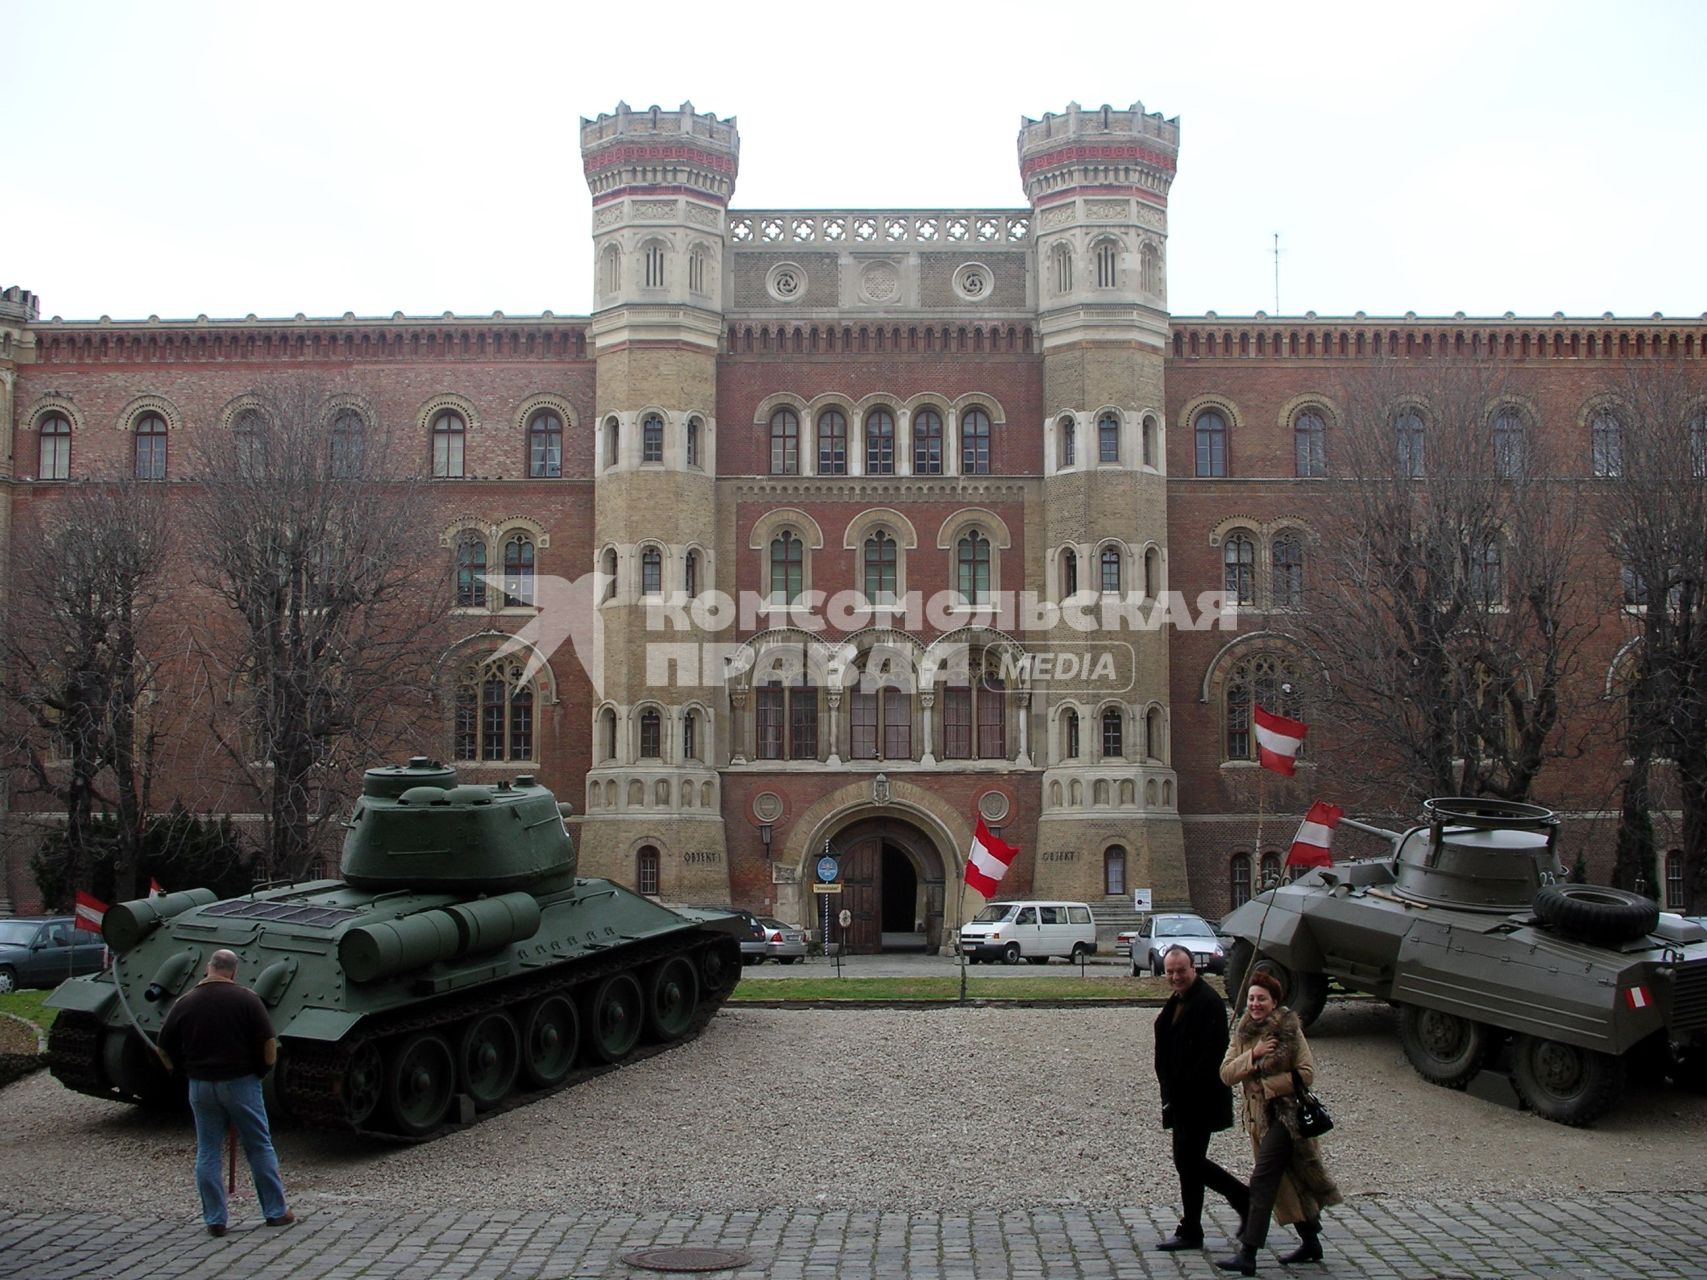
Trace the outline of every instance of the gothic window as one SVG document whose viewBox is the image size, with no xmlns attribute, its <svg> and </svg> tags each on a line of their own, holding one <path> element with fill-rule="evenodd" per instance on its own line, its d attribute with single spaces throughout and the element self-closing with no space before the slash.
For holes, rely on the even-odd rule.
<svg viewBox="0 0 1707 1280">
<path fill-rule="evenodd" d="M 607 707 L 599 713 L 600 732 L 599 738 L 603 759 L 608 762 L 616 761 L 618 752 L 617 723 L 614 710 Z"/>
<path fill-rule="evenodd" d="M 1158 440 L 1159 430 L 1156 418 L 1146 414 L 1142 426 L 1142 464 L 1153 468 L 1158 465 Z"/>
<path fill-rule="evenodd" d="M 1298 412 L 1294 419 L 1295 474 L 1300 477 L 1325 477 L 1327 473 L 1325 458 L 1325 421 L 1321 413 L 1311 407 Z"/>
<path fill-rule="evenodd" d="M 532 683 L 523 683 L 524 662 L 517 660 L 471 666 L 464 671 L 456 689 L 455 708 L 454 754 L 458 760 L 493 762 L 531 761 L 534 757 L 535 725 L 535 691 Z"/>
<path fill-rule="evenodd" d="M 1492 427 L 1495 474 L 1503 478 L 1516 478 L 1524 471 L 1526 453 L 1525 426 L 1523 418 L 1517 410 L 1509 407 L 1500 410 L 1495 416 Z"/>
<path fill-rule="evenodd" d="M 818 690 L 813 686 L 803 685 L 787 688 L 789 734 L 788 749 L 789 759 L 814 760 L 818 758 Z"/>
<path fill-rule="evenodd" d="M 1071 418 L 1065 416 L 1058 422 L 1061 444 L 1061 467 L 1070 468 L 1076 465 L 1076 433 L 1075 424 Z"/>
<path fill-rule="evenodd" d="M 1144 554 L 1144 587 L 1145 597 L 1152 600 L 1159 599 L 1161 585 L 1161 560 L 1159 551 L 1155 546 L 1147 547 Z"/>
<path fill-rule="evenodd" d="M 267 470 L 267 422 L 259 410 L 247 409 L 237 415 L 233 428 L 236 467 L 239 478 L 254 479 L 264 476 Z"/>
<path fill-rule="evenodd" d="M 804 677 L 799 677 L 797 683 L 770 682 L 756 690 L 755 750 L 759 759 L 814 760 L 818 758 L 818 688 L 804 683 Z"/>
<path fill-rule="evenodd" d="M 1271 551 L 1273 604 L 1278 608 L 1298 609 L 1304 605 L 1304 559 L 1302 537 L 1295 531 L 1283 531 L 1274 538 Z"/>
<path fill-rule="evenodd" d="M 649 708 L 642 712 L 639 722 L 639 742 L 638 759 L 660 759 L 662 754 L 662 719 L 658 710 Z"/>
<path fill-rule="evenodd" d="M 662 552 L 656 545 L 648 545 L 643 549 L 641 557 L 641 595 L 646 596 L 657 596 L 662 594 Z"/>
<path fill-rule="evenodd" d="M 951 684 L 943 688 L 941 700 L 943 712 L 943 756 L 950 759 L 1006 759 L 1006 703 L 1004 682 L 993 669 L 984 667 L 974 676 L 975 684 Z"/>
<path fill-rule="evenodd" d="M 864 541 L 864 595 L 872 604 L 889 604 L 894 602 L 897 594 L 897 542 L 884 530 L 878 529 Z"/>
<path fill-rule="evenodd" d="M 1114 242 L 1105 240 L 1096 244 L 1095 253 L 1097 284 L 1098 289 L 1114 289 L 1118 283 L 1118 247 Z"/>
<path fill-rule="evenodd" d="M 1126 854 L 1124 849 L 1116 844 L 1105 849 L 1104 856 L 1104 891 L 1106 896 L 1124 897 L 1126 893 Z"/>
<path fill-rule="evenodd" d="M 770 603 L 793 605 L 803 591 L 804 549 L 802 540 L 792 530 L 784 529 L 770 542 Z"/>
<path fill-rule="evenodd" d="M 1249 854 L 1241 853 L 1233 857 L 1229 866 L 1230 900 L 1231 907 L 1236 908 L 1251 899 L 1251 859 Z"/>
<path fill-rule="evenodd" d="M 1063 759 L 1078 759 L 1080 752 L 1080 720 L 1077 712 L 1069 709 L 1063 717 L 1063 736 L 1064 740 Z"/>
<path fill-rule="evenodd" d="M 1425 460 L 1425 424 L 1421 413 L 1412 407 L 1399 410 L 1394 419 L 1398 474 L 1403 477 L 1420 477 L 1424 474 Z"/>
<path fill-rule="evenodd" d="M 602 579 L 600 600 L 601 604 L 614 599 L 616 593 L 618 570 L 617 551 L 612 547 L 608 547 L 601 553 L 598 572 Z"/>
<path fill-rule="evenodd" d="M 649 242 L 644 249 L 644 279 L 646 288 L 662 288 L 665 284 L 665 248 L 656 242 Z"/>
<path fill-rule="evenodd" d="M 1250 656 L 1234 666 L 1226 681 L 1224 695 L 1225 758 L 1231 760 L 1256 760 L 1255 736 L 1252 732 L 1252 707 L 1257 704 L 1272 712 L 1293 718 L 1302 718 L 1302 701 L 1297 673 L 1291 662 L 1278 654 L 1270 652 Z"/>
<path fill-rule="evenodd" d="M 360 413 L 352 409 L 344 409 L 336 414 L 331 424 L 329 456 L 331 475 L 336 478 L 351 478 L 361 475 L 365 467 L 365 421 Z"/>
<path fill-rule="evenodd" d="M 1146 714 L 1146 751 L 1148 758 L 1159 761 L 1166 761 L 1163 713 L 1159 707 L 1151 707 Z"/>
<path fill-rule="evenodd" d="M 847 421 L 845 415 L 838 410 L 830 409 L 821 412 L 817 421 L 818 475 L 843 475 L 847 473 L 847 450 L 848 444 Z"/>
<path fill-rule="evenodd" d="M 1116 463 L 1120 462 L 1119 433 L 1120 424 L 1117 417 L 1111 413 L 1105 413 L 1098 419 L 1098 463 Z"/>
<path fill-rule="evenodd" d="M 888 409 L 875 409 L 866 415 L 865 425 L 866 473 L 870 475 L 890 475 L 894 473 L 895 451 L 895 426 L 893 414 Z"/>
<path fill-rule="evenodd" d="M 486 591 L 487 545 L 484 537 L 475 531 L 465 531 L 458 536 L 455 555 L 455 594 L 457 607 L 481 609 L 486 607 Z"/>
<path fill-rule="evenodd" d="M 1480 545 L 1471 549 L 1469 572 L 1469 584 L 1471 599 L 1481 608 L 1494 608 L 1504 604 L 1503 548 L 1501 539 L 1495 534 L 1481 540 Z"/>
<path fill-rule="evenodd" d="M 849 692 L 850 722 L 850 757 L 856 759 L 881 759 L 904 760 L 912 759 L 911 733 L 912 723 L 912 699 L 908 691 L 900 688 L 865 689 L 857 687 Z"/>
<path fill-rule="evenodd" d="M 967 475 L 982 475 L 991 473 L 991 450 L 990 419 L 983 410 L 974 408 L 967 411 L 961 419 L 961 472 Z"/>
<path fill-rule="evenodd" d="M 618 419 L 614 416 L 607 419 L 605 425 L 605 464 L 607 468 L 613 468 L 618 464 L 620 453 L 620 425 Z"/>
<path fill-rule="evenodd" d="M 1073 268 L 1072 251 L 1069 245 L 1059 242 L 1052 251 L 1054 269 L 1055 291 L 1059 294 L 1070 293 L 1073 287 Z"/>
<path fill-rule="evenodd" d="M 755 754 L 758 759 L 784 759 L 786 695 L 781 683 L 774 683 L 755 690 Z"/>
<path fill-rule="evenodd" d="M 434 478 L 460 478 L 464 476 L 464 448 L 466 429 L 462 416 L 453 410 L 445 410 L 435 417 L 432 424 L 433 473 Z"/>
<path fill-rule="evenodd" d="M 689 288 L 691 292 L 702 293 L 706 292 L 705 279 L 705 271 L 706 253 L 701 249 L 696 247 L 690 253 L 688 261 Z"/>
<path fill-rule="evenodd" d="M 700 468 L 700 453 L 701 423 L 698 418 L 691 418 L 687 424 L 685 438 L 685 457 L 686 465 L 691 468 Z"/>
<path fill-rule="evenodd" d="M 698 597 L 700 590 L 699 580 L 700 574 L 700 553 L 696 550 L 688 550 L 684 558 L 684 577 L 683 586 L 684 592 L 690 600 Z"/>
<path fill-rule="evenodd" d="M 1601 411 L 1594 415 L 1591 425 L 1592 473 L 1595 477 L 1612 478 L 1622 474 L 1623 432 L 1620 420 L 1611 412 Z"/>
<path fill-rule="evenodd" d="M 642 432 L 642 462 L 662 462 L 664 451 L 664 421 L 659 414 L 649 414 L 643 419 Z"/>
<path fill-rule="evenodd" d="M 976 529 L 969 531 L 957 541 L 957 588 L 962 599 L 968 604 L 985 604 L 989 602 L 991 587 L 991 547 L 989 539 Z"/>
<path fill-rule="evenodd" d="M 1100 554 L 1100 591 L 1107 593 L 1118 593 L 1121 589 L 1121 553 L 1117 547 L 1104 547 Z"/>
<path fill-rule="evenodd" d="M 535 547 L 532 538 L 524 533 L 516 532 L 506 538 L 503 549 L 504 607 L 531 606 L 534 602 Z"/>
<path fill-rule="evenodd" d="M 529 475 L 533 478 L 561 478 L 563 421 L 555 412 L 549 409 L 540 409 L 531 416 L 528 426 Z"/>
<path fill-rule="evenodd" d="M 774 475 L 799 475 L 799 417 L 791 408 L 777 409 L 770 419 L 770 473 Z"/>
<path fill-rule="evenodd" d="M 1061 591 L 1064 598 L 1073 596 L 1079 590 L 1077 554 L 1073 548 L 1065 548 L 1062 553 L 1061 566 L 1062 574 Z"/>
<path fill-rule="evenodd" d="M 152 480 L 163 480 L 166 475 L 166 458 L 167 436 L 165 420 L 160 414 L 150 412 L 139 416 L 134 425 L 135 475 L 137 479 Z"/>
<path fill-rule="evenodd" d="M 1252 606 L 1256 603 L 1255 546 L 1253 538 L 1246 531 L 1239 531 L 1228 536 L 1224 544 L 1224 588 L 1228 602 L 1239 606 Z"/>
<path fill-rule="evenodd" d="M 1101 718 L 1102 759 L 1118 759 L 1123 757 L 1123 714 L 1116 708 L 1109 708 L 1103 711 Z"/>
<path fill-rule="evenodd" d="M 1141 290 L 1153 295 L 1162 293 L 1161 257 L 1158 250 L 1153 244 L 1145 243 L 1140 251 Z"/>
<path fill-rule="evenodd" d="M 608 245 L 603 252 L 601 258 L 601 283 L 606 294 L 614 294 L 621 289 L 621 260 L 620 251 L 616 245 Z"/>
<path fill-rule="evenodd" d="M 984 759 L 1002 759 L 1006 757 L 1005 688 L 1000 676 L 987 670 L 978 682 L 976 694 L 976 728 L 978 757 Z"/>
<path fill-rule="evenodd" d="M 1218 410 L 1207 409 L 1199 413 L 1195 421 L 1196 465 L 1196 475 L 1200 477 L 1224 477 L 1228 474 L 1227 465 L 1227 431 L 1226 420 Z"/>
<path fill-rule="evenodd" d="M 940 475 L 943 469 L 943 456 L 942 419 L 940 414 L 932 409 L 922 409 L 913 418 L 914 473 L 918 475 Z"/>
<path fill-rule="evenodd" d="M 700 719 L 698 711 L 689 710 L 683 718 L 683 760 L 688 761 L 695 761 L 700 759 L 698 726 Z"/>
<path fill-rule="evenodd" d="M 1260 887 L 1265 890 L 1278 885 L 1282 877 L 1282 864 L 1279 852 L 1270 850 L 1263 853 L 1260 862 Z"/>
<path fill-rule="evenodd" d="M 660 892 L 660 854 L 655 846 L 647 845 L 642 847 L 637 851 L 636 880 L 637 892 L 644 896 L 657 897 Z"/>
</svg>

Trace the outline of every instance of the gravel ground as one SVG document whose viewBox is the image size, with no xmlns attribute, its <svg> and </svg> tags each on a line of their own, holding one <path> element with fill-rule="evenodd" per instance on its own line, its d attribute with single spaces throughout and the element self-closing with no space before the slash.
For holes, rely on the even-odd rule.
<svg viewBox="0 0 1707 1280">
<path fill-rule="evenodd" d="M 830 1208 L 1169 1204 L 1177 1194 L 1149 1068 L 1151 1009 L 982 1009 L 815 1011 L 725 1008 L 696 1042 L 422 1147 L 392 1147 L 287 1129 L 275 1136 L 295 1208 L 337 1204 L 384 1209 L 578 1207 L 691 1209 Z M 1591 1131 L 1565 1128 L 1478 1097 L 1429 1087 L 1404 1063 L 1386 1005 L 1333 1005 L 1310 1035 L 1337 1130 L 1326 1142 L 1328 1163 L 1349 1195 L 1519 1198 L 1591 1191 L 1706 1190 L 1707 1098 L 1669 1089 L 1635 1090 Z M 0 1092 L 0 1207 L 193 1213 L 191 1125 L 70 1093 L 42 1072 Z M 1216 1157 L 1241 1174 L 1249 1170 L 1248 1146 L 1237 1131 L 1216 1137 Z"/>
</svg>

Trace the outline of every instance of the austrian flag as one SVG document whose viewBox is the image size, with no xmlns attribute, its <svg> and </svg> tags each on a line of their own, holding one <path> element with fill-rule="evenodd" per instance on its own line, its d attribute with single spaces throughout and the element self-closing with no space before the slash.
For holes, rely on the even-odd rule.
<svg viewBox="0 0 1707 1280">
<path fill-rule="evenodd" d="M 1258 705 L 1254 710 L 1255 731 L 1258 747 L 1258 761 L 1262 767 L 1291 776 L 1295 771 L 1295 757 L 1301 748 L 1308 729 L 1303 722 L 1270 712 Z"/>
<path fill-rule="evenodd" d="M 1299 829 L 1285 861 L 1287 866 L 1332 866 L 1333 860 L 1330 849 L 1334 831 L 1343 815 L 1343 807 L 1318 800 L 1313 803 Z"/>
<path fill-rule="evenodd" d="M 77 890 L 75 897 L 74 929 L 100 934 L 107 904 L 82 890 Z"/>
<path fill-rule="evenodd" d="M 994 895 L 1000 882 L 1019 851 L 1017 847 L 1008 844 L 990 833 L 982 817 L 977 820 L 974 840 L 969 854 L 964 877 L 966 884 L 988 899 Z"/>
</svg>

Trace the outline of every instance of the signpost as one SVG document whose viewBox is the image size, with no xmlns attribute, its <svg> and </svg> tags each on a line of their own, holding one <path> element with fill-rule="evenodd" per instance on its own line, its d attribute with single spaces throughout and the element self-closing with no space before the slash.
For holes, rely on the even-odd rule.
<svg viewBox="0 0 1707 1280">
<path fill-rule="evenodd" d="M 1133 889 L 1134 905 L 1134 910 L 1141 913 L 1149 913 L 1152 909 L 1152 890 L 1148 888 Z"/>
<path fill-rule="evenodd" d="M 823 855 L 816 862 L 815 869 L 819 882 L 812 886 L 821 903 L 821 927 L 820 936 L 825 946 L 829 946 L 829 909 L 830 897 L 841 893 L 843 886 L 837 880 L 839 873 L 839 861 L 832 855 L 830 843 L 826 838 Z M 838 947 L 837 963 L 838 977 L 840 972 L 840 956 Z M 849 914 L 844 910 L 843 915 Z"/>
</svg>

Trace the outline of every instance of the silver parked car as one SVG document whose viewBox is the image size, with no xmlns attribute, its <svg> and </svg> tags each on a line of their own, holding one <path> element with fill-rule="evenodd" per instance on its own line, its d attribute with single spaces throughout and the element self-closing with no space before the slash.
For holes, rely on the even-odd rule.
<svg viewBox="0 0 1707 1280">
<path fill-rule="evenodd" d="M 1184 946 L 1192 953 L 1194 966 L 1199 970 L 1224 975 L 1227 965 L 1225 946 L 1212 927 L 1200 916 L 1187 913 L 1161 913 L 1148 916 L 1142 923 L 1130 946 L 1132 974 L 1138 976 L 1146 972 L 1159 977 L 1163 971 L 1163 959 L 1166 951 L 1176 945 Z"/>
<path fill-rule="evenodd" d="M 810 936 L 807 930 L 786 924 L 772 917 L 760 917 L 758 922 L 765 932 L 766 955 L 782 964 L 791 964 L 797 959 L 807 955 Z"/>
</svg>

